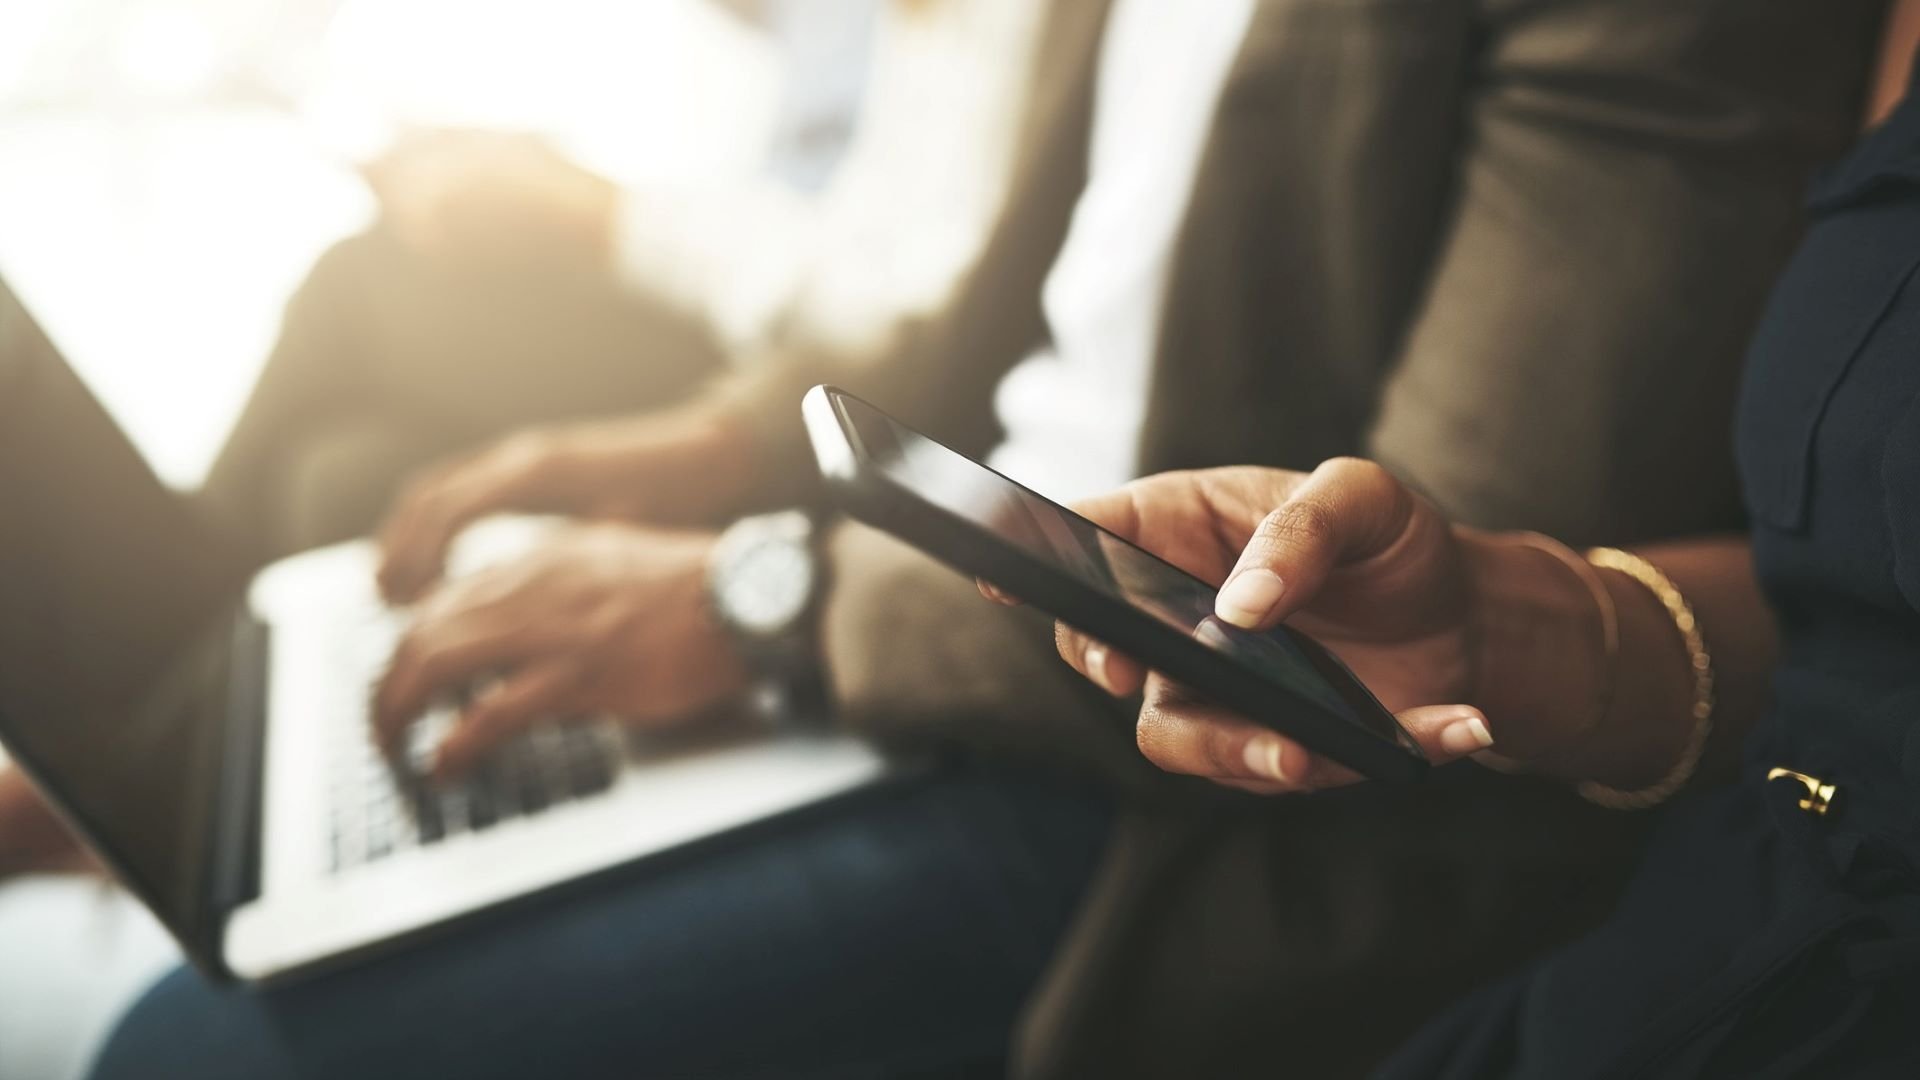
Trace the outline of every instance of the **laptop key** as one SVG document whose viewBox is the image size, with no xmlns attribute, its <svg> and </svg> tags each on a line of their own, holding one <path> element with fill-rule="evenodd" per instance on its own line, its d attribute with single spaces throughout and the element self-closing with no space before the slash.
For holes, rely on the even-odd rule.
<svg viewBox="0 0 1920 1080">
<path fill-rule="evenodd" d="M 436 844 L 460 833 L 485 831 L 510 818 L 543 813 L 554 806 L 610 788 L 619 774 L 618 730 L 605 724 L 544 724 L 502 746 L 461 781 L 442 784 L 425 775 L 437 745 L 456 714 L 453 705 L 441 705 L 416 725 L 407 745 L 398 754 L 386 755 L 375 745 L 365 725 L 343 725 L 330 748 L 332 823 L 325 850 L 336 873 L 415 847 Z"/>
<path fill-rule="evenodd" d="M 602 732 L 592 728 L 572 728 L 564 732 L 558 763 L 564 778 L 564 788 L 570 796 L 575 797 L 591 793 L 601 787 L 603 778 L 610 780 L 608 740 Z"/>
<path fill-rule="evenodd" d="M 534 769 L 528 768 L 522 770 L 518 778 L 517 791 L 518 800 L 525 813 L 532 815 L 544 811 L 551 803 L 543 778 Z"/>
<path fill-rule="evenodd" d="M 415 808 L 416 820 L 421 842 L 429 844 L 437 842 L 443 838 L 445 834 L 439 805 L 435 800 L 427 799 L 419 802 Z"/>
<path fill-rule="evenodd" d="M 570 749 L 567 760 L 567 770 L 570 792 L 575 798 L 599 792 L 611 786 L 615 775 L 615 769 L 610 756 L 602 746 L 583 743 Z"/>
<path fill-rule="evenodd" d="M 467 831 L 470 825 L 469 816 L 470 808 L 469 797 L 461 785 L 453 785 L 437 791 L 436 804 L 437 816 L 440 822 L 443 837 L 455 835 Z"/>
<path fill-rule="evenodd" d="M 525 812 L 517 785 L 517 761 L 510 755 L 503 754 L 495 758 L 483 771 L 484 782 L 492 801 L 496 819 L 504 820 L 520 816 Z"/>
<path fill-rule="evenodd" d="M 477 831 L 491 828 L 499 820 L 492 791 L 488 788 L 480 774 L 476 773 L 465 788 L 468 820 L 471 828 Z"/>
<path fill-rule="evenodd" d="M 548 801 L 542 780 L 538 743 L 530 736 L 515 742 L 502 757 L 501 782 L 509 791 L 513 802 L 520 812 L 529 815 L 537 814 L 547 807 Z"/>
</svg>

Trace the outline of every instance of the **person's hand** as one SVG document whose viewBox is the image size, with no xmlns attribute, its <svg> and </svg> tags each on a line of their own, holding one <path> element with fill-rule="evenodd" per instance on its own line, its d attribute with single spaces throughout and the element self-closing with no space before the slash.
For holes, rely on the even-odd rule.
<svg viewBox="0 0 1920 1080">
<path fill-rule="evenodd" d="M 1309 474 L 1254 467 L 1228 468 L 1153 476 L 1076 506 L 1086 518 L 1218 587 L 1213 618 L 1252 632 L 1268 631 L 1284 622 L 1320 641 L 1352 669 L 1437 765 L 1472 754 L 1485 765 L 1641 793 L 1694 766 L 1708 728 L 1697 713 L 1704 673 L 1665 601 L 1626 572 L 1600 568 L 1546 537 L 1527 533 L 1491 533 L 1452 524 L 1375 463 L 1336 458 Z M 1264 793 L 1309 790 L 1353 782 L 1357 774 L 1143 669 L 1141 664 L 1064 625 L 1057 632 L 1057 650 L 1079 672 L 1118 697 L 1144 693 L 1136 734 L 1143 753 L 1161 767 Z M 1646 549 L 1685 584 L 1730 660 L 1710 671 L 1719 706 L 1730 706 L 1736 733 L 1760 710 L 1775 647 L 1768 614 L 1752 584 L 1751 553 L 1745 541 L 1705 536 Z M 1002 603 L 1019 602 L 983 581 L 981 592 Z"/>
<path fill-rule="evenodd" d="M 751 480 L 749 441 L 716 410 L 688 408 L 674 413 L 529 429 L 475 452 L 431 466 L 404 484 L 378 535 L 382 556 L 377 578 L 383 594 L 395 602 L 413 601 L 440 578 L 449 545 L 467 525 L 489 514 L 512 511 L 553 513 L 672 526 L 712 523 L 727 514 Z"/>
<path fill-rule="evenodd" d="M 433 704 L 482 683 L 441 743 L 432 770 L 439 776 L 458 775 L 494 745 L 538 722 L 614 715 L 641 726 L 670 723 L 734 695 L 746 685 L 745 669 L 711 614 L 705 592 L 705 568 L 713 536 L 598 523 L 565 529 L 519 560 L 449 582 L 423 602 L 374 695 L 374 721 L 377 738 L 393 751 L 411 723 Z"/>
<path fill-rule="evenodd" d="M 1251 466 L 1159 475 L 1076 505 L 1080 514 L 1222 589 L 1215 615 L 1248 630 L 1268 630 L 1284 620 L 1315 638 L 1340 657 L 1398 718 L 1436 764 L 1483 750 L 1493 743 L 1485 715 L 1470 705 L 1474 667 L 1467 577 L 1455 532 L 1434 508 L 1370 462 L 1332 460 L 1310 475 Z M 1056 636 L 1060 653 L 1077 670 L 1116 696 L 1145 692 L 1137 728 L 1138 746 L 1159 767 L 1261 792 L 1308 790 L 1352 782 L 1358 775 L 1286 738 L 1206 701 L 1064 625 Z"/>
<path fill-rule="evenodd" d="M 385 156 L 362 169 L 391 225 L 406 244 L 425 255 L 452 261 L 475 260 L 514 264 L 550 251 L 577 252 L 598 263 L 610 260 L 620 191 L 613 182 L 570 161 L 544 140 L 531 135 L 472 131 L 424 131 L 405 137 Z"/>
<path fill-rule="evenodd" d="M 20 874 L 98 872 L 99 865 L 44 802 L 23 773 L 11 766 L 0 764 L 0 882 Z"/>
<path fill-rule="evenodd" d="M 1343 459 L 1329 462 L 1311 474 L 1247 467 L 1169 474 L 1143 480 L 1077 507 L 1085 516 L 1207 581 L 1222 584 L 1214 613 L 1225 622 L 1250 630 L 1267 630 L 1286 620 L 1337 654 L 1414 736 L 1432 761 L 1443 762 L 1487 748 L 1492 742 L 1484 715 L 1468 704 L 1473 674 L 1466 576 L 1453 531 L 1438 512 L 1373 463 Z M 1352 782 L 1357 775 L 1288 739 L 1212 704 L 1074 630 L 1061 628 L 1058 649 L 1070 664 L 1116 696 L 1145 691 L 1136 736 L 1144 754 L 1161 767 L 1260 791 L 1307 790 Z"/>
</svg>

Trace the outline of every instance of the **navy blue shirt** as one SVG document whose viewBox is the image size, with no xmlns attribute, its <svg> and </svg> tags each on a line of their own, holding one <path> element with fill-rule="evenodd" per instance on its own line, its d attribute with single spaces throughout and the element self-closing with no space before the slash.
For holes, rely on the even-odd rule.
<svg viewBox="0 0 1920 1080">
<path fill-rule="evenodd" d="M 1920 99 L 1912 98 L 1815 187 L 1810 204 L 1815 216 L 1810 233 L 1778 285 L 1750 352 L 1737 440 L 1759 574 L 1779 620 L 1784 646 L 1773 715 L 1749 744 L 1755 764 L 1777 761 L 1842 785 L 1833 827 L 1883 834 L 1909 844 L 1920 839 L 1920 558 L 1920 260 Z"/>
</svg>

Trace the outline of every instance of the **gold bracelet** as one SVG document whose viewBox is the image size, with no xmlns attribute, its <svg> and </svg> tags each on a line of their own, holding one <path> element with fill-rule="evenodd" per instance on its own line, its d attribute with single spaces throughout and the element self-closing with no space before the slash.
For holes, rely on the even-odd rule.
<svg viewBox="0 0 1920 1080">
<path fill-rule="evenodd" d="M 1640 809 L 1660 804 L 1686 785 L 1696 771 L 1711 733 L 1714 704 L 1714 678 L 1711 658 L 1694 613 L 1681 591 L 1664 572 L 1642 557 L 1616 548 L 1592 548 L 1587 554 L 1588 562 L 1597 567 L 1616 570 L 1629 576 L 1652 592 L 1669 614 L 1687 649 L 1693 682 L 1692 727 L 1678 759 L 1663 777 L 1646 787 L 1624 791 L 1589 781 L 1576 788 L 1582 797 L 1598 805 L 1616 809 Z"/>
<path fill-rule="evenodd" d="M 1591 711 L 1591 718 L 1569 741 L 1582 739 L 1598 728 L 1608 714 L 1618 678 L 1620 644 L 1617 607 L 1594 565 L 1560 542 L 1537 532 L 1520 532 L 1509 535 L 1512 543 L 1544 553 L 1559 562 L 1579 579 L 1594 601 L 1604 665 L 1600 686 Z"/>
</svg>

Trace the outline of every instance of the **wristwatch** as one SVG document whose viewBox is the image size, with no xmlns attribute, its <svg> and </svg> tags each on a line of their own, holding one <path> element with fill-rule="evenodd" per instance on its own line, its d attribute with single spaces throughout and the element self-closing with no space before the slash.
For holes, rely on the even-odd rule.
<svg viewBox="0 0 1920 1080">
<path fill-rule="evenodd" d="M 766 718 L 786 722 L 823 720 L 828 702 L 818 645 L 817 618 L 826 589 L 827 567 L 813 519 L 806 511 L 794 510 L 746 518 L 729 527 L 715 544 L 708 566 L 708 599 L 720 625 L 728 633 L 754 680 L 752 703 Z"/>
</svg>

